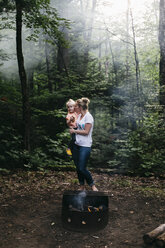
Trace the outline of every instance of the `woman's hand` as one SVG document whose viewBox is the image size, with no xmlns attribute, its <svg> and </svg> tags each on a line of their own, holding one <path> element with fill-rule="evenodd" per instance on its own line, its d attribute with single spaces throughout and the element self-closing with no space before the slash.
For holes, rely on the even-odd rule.
<svg viewBox="0 0 165 248">
<path fill-rule="evenodd" d="M 76 133 L 75 132 L 75 131 L 72 127 L 71 129 L 69 129 L 70 134 Z"/>
<path fill-rule="evenodd" d="M 69 128 L 70 134 L 76 133 L 74 134 L 84 135 L 88 135 L 90 130 L 92 126 L 90 123 L 86 123 L 85 125 L 85 129 L 80 130 L 72 129 L 74 128 L 70 129 Z"/>
<path fill-rule="evenodd" d="M 74 122 L 75 121 L 75 117 L 73 116 L 70 117 L 70 122 Z"/>
</svg>

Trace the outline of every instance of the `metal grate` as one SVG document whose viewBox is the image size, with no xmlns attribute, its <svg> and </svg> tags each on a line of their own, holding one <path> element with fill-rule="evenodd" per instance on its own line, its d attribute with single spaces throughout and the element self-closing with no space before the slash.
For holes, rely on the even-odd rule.
<svg viewBox="0 0 165 248">
<path fill-rule="evenodd" d="M 67 191 L 63 193 L 62 208 L 62 219 L 63 227 L 70 230 L 75 231 L 94 231 L 102 229 L 107 225 L 108 221 L 108 196 L 106 195 L 102 192 L 97 192 L 71 191 Z"/>
</svg>

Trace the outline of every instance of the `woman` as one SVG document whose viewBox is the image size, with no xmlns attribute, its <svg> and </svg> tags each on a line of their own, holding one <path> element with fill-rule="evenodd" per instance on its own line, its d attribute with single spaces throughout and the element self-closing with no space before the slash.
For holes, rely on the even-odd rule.
<svg viewBox="0 0 165 248">
<path fill-rule="evenodd" d="M 77 172 L 78 177 L 80 185 L 80 189 L 82 190 L 86 189 L 84 187 L 85 181 L 86 181 L 93 191 L 98 191 L 98 190 L 95 185 L 92 177 L 90 172 L 87 169 L 87 162 L 90 156 L 92 143 L 92 134 L 94 122 L 93 116 L 89 113 L 88 109 L 88 105 L 91 101 L 87 98 L 82 98 L 78 100 L 77 99 L 76 104 L 80 111 L 80 115 L 78 116 L 77 123 L 77 129 L 70 129 L 71 134 L 75 133 L 76 139 L 75 143 L 73 147 L 73 159 L 76 166 Z"/>
</svg>

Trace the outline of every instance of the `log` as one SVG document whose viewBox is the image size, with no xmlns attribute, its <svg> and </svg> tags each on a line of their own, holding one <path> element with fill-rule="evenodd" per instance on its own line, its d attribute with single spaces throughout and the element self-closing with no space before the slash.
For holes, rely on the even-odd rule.
<svg viewBox="0 0 165 248">
<path fill-rule="evenodd" d="M 165 231 L 164 233 L 157 237 L 156 240 L 156 245 L 161 248 L 164 247 L 165 247 Z"/>
<path fill-rule="evenodd" d="M 143 239 L 146 244 L 150 244 L 159 236 L 165 232 L 165 224 L 162 224 L 150 232 L 146 234 L 144 234 Z"/>
</svg>

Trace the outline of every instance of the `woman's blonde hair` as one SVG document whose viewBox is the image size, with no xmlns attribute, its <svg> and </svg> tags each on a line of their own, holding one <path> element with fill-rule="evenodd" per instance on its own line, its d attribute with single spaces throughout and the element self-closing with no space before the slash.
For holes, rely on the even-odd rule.
<svg viewBox="0 0 165 248">
<path fill-rule="evenodd" d="M 79 107 L 83 107 L 81 108 L 84 110 L 88 109 L 88 104 L 89 106 L 90 100 L 87 98 L 83 97 L 83 98 L 77 100 L 76 102 Z"/>
<path fill-rule="evenodd" d="M 73 99 L 69 99 L 66 103 L 66 107 L 68 107 L 68 105 L 75 105 L 76 103 Z"/>
</svg>

